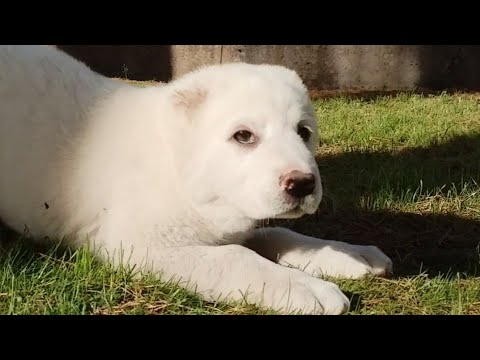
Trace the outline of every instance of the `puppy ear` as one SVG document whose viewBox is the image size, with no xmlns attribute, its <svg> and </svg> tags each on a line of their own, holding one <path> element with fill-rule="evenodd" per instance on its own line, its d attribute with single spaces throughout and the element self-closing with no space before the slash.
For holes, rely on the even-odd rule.
<svg viewBox="0 0 480 360">
<path fill-rule="evenodd" d="M 207 92 L 205 88 L 197 87 L 192 89 L 188 89 L 176 90 L 174 94 L 176 106 L 180 107 L 184 109 L 188 112 L 195 110 L 200 104 L 204 102 L 207 96 Z"/>
</svg>

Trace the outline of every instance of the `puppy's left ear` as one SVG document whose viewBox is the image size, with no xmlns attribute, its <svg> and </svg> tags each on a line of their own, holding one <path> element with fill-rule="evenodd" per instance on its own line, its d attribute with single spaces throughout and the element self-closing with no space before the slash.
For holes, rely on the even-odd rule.
<svg viewBox="0 0 480 360">
<path fill-rule="evenodd" d="M 176 90 L 174 93 L 174 102 L 177 107 L 184 110 L 188 114 L 190 114 L 202 104 L 206 99 L 208 94 L 206 89 L 200 87 L 196 87 L 192 89 L 188 89 Z"/>
</svg>

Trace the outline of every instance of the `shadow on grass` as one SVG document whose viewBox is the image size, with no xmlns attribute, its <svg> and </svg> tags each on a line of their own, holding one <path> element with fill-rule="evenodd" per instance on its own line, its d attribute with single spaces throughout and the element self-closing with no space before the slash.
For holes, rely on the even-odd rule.
<svg viewBox="0 0 480 360">
<path fill-rule="evenodd" d="M 395 267 L 395 276 L 413 275 L 425 270 L 430 276 L 459 272 L 468 275 L 477 275 L 480 268 L 479 256 L 480 226 L 479 216 L 462 217 L 462 210 L 480 215 L 480 198 L 475 202 L 480 194 L 470 191 L 461 192 L 467 182 L 480 184 L 480 135 L 457 137 L 443 144 L 433 144 L 428 147 L 410 149 L 399 152 L 378 152 L 372 153 L 350 152 L 333 155 L 319 156 L 318 161 L 326 194 L 317 214 L 287 223 L 289 227 L 305 234 L 322 238 L 339 240 L 357 244 L 375 244 L 391 256 Z M 451 188 L 455 188 L 459 197 L 446 204 L 441 197 L 432 196 L 425 204 L 425 211 L 432 207 L 439 209 L 436 214 L 426 213 L 393 212 L 378 210 L 367 211 L 358 205 L 363 202 L 375 210 L 377 201 L 390 201 L 394 203 L 413 199 L 420 194 L 435 194 L 445 185 L 444 194 Z M 468 200 L 473 204 L 468 210 Z M 459 211 L 451 209 L 457 207 Z"/>
<path fill-rule="evenodd" d="M 65 260 L 71 258 L 76 251 L 68 248 L 61 243 L 37 243 L 28 239 L 9 228 L 0 221 L 0 267 L 7 265 L 13 273 L 20 274 L 27 266 L 33 262 L 42 261 L 46 257 L 50 257 L 59 260 Z"/>
</svg>

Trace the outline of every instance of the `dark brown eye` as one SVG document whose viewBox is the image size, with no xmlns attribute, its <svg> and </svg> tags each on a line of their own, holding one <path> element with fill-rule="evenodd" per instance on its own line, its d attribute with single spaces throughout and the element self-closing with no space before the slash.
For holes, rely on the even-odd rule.
<svg viewBox="0 0 480 360">
<path fill-rule="evenodd" d="M 234 139 L 238 142 L 242 144 L 251 144 L 255 143 L 256 140 L 254 134 L 247 130 L 239 130 L 241 131 L 237 131 L 233 136 Z"/>
<path fill-rule="evenodd" d="M 308 142 L 312 133 L 310 129 L 308 127 L 304 126 L 299 126 L 297 131 L 298 135 L 302 138 L 304 142 Z"/>
</svg>

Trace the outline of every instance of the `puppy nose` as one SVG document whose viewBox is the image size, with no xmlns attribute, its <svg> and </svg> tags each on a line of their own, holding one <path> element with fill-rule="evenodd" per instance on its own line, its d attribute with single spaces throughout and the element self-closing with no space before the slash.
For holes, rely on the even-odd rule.
<svg viewBox="0 0 480 360">
<path fill-rule="evenodd" d="M 296 170 L 295 170 L 283 175 L 280 179 L 280 184 L 285 190 L 288 194 L 296 198 L 302 198 L 313 193 L 315 189 L 315 179 L 314 175 L 310 173 L 306 173 Z"/>
</svg>

